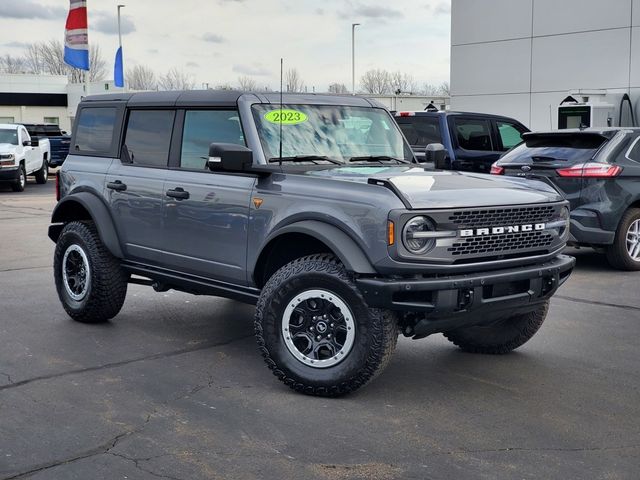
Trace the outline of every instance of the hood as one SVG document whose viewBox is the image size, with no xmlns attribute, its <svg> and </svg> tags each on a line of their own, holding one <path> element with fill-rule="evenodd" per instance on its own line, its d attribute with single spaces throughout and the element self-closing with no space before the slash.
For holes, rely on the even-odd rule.
<svg viewBox="0 0 640 480">
<path fill-rule="evenodd" d="M 16 148 L 17 150 L 17 145 L 15 145 L 7 143 L 0 143 L 0 153 L 15 153 Z"/>
<path fill-rule="evenodd" d="M 308 175 L 327 177 L 337 180 L 360 182 L 387 187 L 394 191 L 407 207 L 412 209 L 482 207 L 509 205 L 517 205 L 554 202 L 563 200 L 563 196 L 547 183 L 514 177 L 507 177 L 452 171 L 426 171 L 421 167 L 401 166 L 348 166 L 306 172 Z"/>
</svg>

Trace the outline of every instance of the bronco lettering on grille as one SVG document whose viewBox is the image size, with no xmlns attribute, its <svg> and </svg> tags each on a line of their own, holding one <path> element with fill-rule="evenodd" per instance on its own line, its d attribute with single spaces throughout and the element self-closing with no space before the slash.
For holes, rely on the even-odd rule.
<svg viewBox="0 0 640 480">
<path fill-rule="evenodd" d="M 545 230 L 547 224 L 543 223 L 536 223 L 534 224 L 530 224 L 510 226 L 503 226 L 486 228 L 466 229 L 459 230 L 459 237 L 470 237 L 492 235 L 497 235 L 514 233 L 538 231 Z"/>
</svg>

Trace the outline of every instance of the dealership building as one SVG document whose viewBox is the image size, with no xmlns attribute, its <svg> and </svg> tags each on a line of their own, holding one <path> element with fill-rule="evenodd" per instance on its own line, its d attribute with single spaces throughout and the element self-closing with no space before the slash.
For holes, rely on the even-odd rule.
<svg viewBox="0 0 640 480">
<path fill-rule="evenodd" d="M 630 112 L 640 110 L 640 0 L 452 0 L 451 57 L 451 109 L 501 114 L 514 117 L 534 130 L 576 126 L 632 125 L 635 121 Z M 558 106 L 576 111 L 589 108 L 593 123 L 589 125 L 589 114 L 571 118 L 559 117 Z"/>
</svg>

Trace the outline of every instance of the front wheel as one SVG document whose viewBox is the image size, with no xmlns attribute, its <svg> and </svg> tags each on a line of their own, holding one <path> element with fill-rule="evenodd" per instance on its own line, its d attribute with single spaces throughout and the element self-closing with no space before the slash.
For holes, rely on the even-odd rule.
<svg viewBox="0 0 640 480">
<path fill-rule="evenodd" d="M 508 318 L 484 325 L 479 325 L 462 328 L 443 333 L 446 338 L 463 350 L 471 353 L 492 354 L 506 354 L 521 346 L 533 337 L 543 323 L 548 312 L 549 304 L 547 300 L 531 312 L 514 315 Z"/>
<path fill-rule="evenodd" d="M 389 311 L 369 308 L 341 263 L 333 255 L 321 254 L 298 259 L 284 266 L 269 279 L 262 292 L 257 305 L 255 321 L 255 329 L 258 345 L 268 366 L 279 379 L 296 391 L 316 396 L 339 396 L 353 391 L 364 385 L 382 371 L 388 362 L 395 347 L 398 335 L 396 314 Z"/>
<path fill-rule="evenodd" d="M 93 222 L 75 222 L 65 225 L 57 241 L 54 256 L 54 276 L 57 292 L 64 309 L 74 320 L 85 323 L 97 323 L 107 321 L 119 312 L 125 300 L 128 282 L 128 276 L 116 258 L 112 256 L 101 241 Z"/>
<path fill-rule="evenodd" d="M 616 232 L 613 244 L 607 248 L 606 254 L 609 262 L 613 267 L 621 270 L 634 271 L 640 270 L 640 208 L 633 208 L 626 211 L 622 217 L 618 228 Z"/>
<path fill-rule="evenodd" d="M 21 192 L 25 190 L 27 180 L 26 178 L 26 174 L 25 167 L 21 165 L 20 166 L 18 172 L 18 177 L 14 183 L 12 185 L 12 190 L 15 192 Z"/>
</svg>

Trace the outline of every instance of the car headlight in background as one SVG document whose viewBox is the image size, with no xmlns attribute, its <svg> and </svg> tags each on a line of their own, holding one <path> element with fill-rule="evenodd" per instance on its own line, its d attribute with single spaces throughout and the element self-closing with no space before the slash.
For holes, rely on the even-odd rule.
<svg viewBox="0 0 640 480">
<path fill-rule="evenodd" d="M 435 228 L 432 220 L 425 216 L 416 216 L 411 219 L 404 225 L 402 239 L 406 249 L 413 254 L 423 254 L 435 246 L 436 239 L 434 234 Z"/>
</svg>

